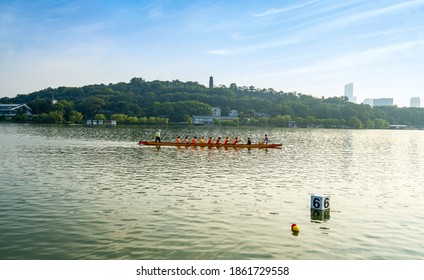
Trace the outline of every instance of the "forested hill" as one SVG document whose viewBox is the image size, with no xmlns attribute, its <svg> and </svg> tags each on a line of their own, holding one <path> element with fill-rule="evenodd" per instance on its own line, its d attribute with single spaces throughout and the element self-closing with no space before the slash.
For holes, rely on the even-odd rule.
<svg viewBox="0 0 424 280">
<path fill-rule="evenodd" d="M 88 119 L 101 116 L 105 118 L 119 118 L 120 121 L 136 123 L 152 119 L 160 119 L 172 122 L 190 122 L 192 115 L 211 115 L 212 107 L 220 107 L 223 115 L 227 115 L 232 110 L 237 110 L 239 114 L 239 121 L 231 124 L 284 126 L 288 126 L 290 121 L 295 121 L 298 126 L 350 127 L 361 128 L 385 128 L 392 124 L 396 124 L 416 126 L 421 128 L 424 124 L 424 109 L 418 108 L 376 107 L 348 102 L 344 97 L 318 98 L 298 93 L 276 91 L 271 88 L 267 89 L 258 89 L 252 86 L 248 87 L 240 87 L 233 83 L 228 87 L 223 86 L 208 88 L 196 82 L 168 81 L 146 81 L 141 78 L 134 78 L 128 83 L 121 82 L 114 84 L 89 85 L 81 87 L 68 87 L 50 88 L 13 98 L 1 98 L 0 103 L 25 103 L 33 109 L 33 114 L 39 115 L 38 120 L 52 122 L 82 122 L 83 118 Z M 58 101 L 55 105 L 50 101 L 54 97 Z"/>
</svg>

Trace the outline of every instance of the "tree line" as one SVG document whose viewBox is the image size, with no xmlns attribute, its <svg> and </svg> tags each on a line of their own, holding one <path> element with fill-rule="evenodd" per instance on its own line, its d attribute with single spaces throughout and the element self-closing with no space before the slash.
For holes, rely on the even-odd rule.
<svg viewBox="0 0 424 280">
<path fill-rule="evenodd" d="M 212 107 L 219 107 L 223 115 L 227 115 L 232 110 L 238 110 L 240 119 L 233 121 L 225 121 L 217 120 L 216 124 L 227 125 L 248 125 L 285 127 L 295 125 L 301 127 L 340 127 L 363 128 L 386 128 L 393 124 L 420 127 L 424 126 L 424 108 L 400 108 L 396 106 L 378 107 L 372 107 L 368 105 L 351 103 L 344 97 L 319 98 L 295 92 L 276 91 L 272 88 L 260 89 L 253 86 L 237 86 L 234 82 L 228 87 L 222 86 L 211 88 L 206 87 L 196 82 L 183 82 L 178 80 L 168 81 L 146 81 L 142 78 L 132 78 L 129 83 L 125 83 L 89 85 L 81 87 L 67 87 L 49 88 L 28 94 L 20 94 L 13 98 L 1 98 L 0 103 L 25 103 L 34 110 L 32 121 L 54 123 L 81 123 L 86 119 L 115 119 L 118 123 L 143 124 L 191 123 L 192 115 L 212 115 Z M 26 116 L 16 116 L 15 121 L 26 120 Z M 55 105 L 51 102 L 53 97 L 59 101 Z"/>
</svg>

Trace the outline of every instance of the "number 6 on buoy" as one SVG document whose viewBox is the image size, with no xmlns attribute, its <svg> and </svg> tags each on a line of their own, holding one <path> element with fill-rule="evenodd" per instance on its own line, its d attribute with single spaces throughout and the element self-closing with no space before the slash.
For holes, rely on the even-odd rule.
<svg viewBox="0 0 424 280">
<path fill-rule="evenodd" d="M 330 209 L 330 197 L 329 195 L 313 194 L 311 196 L 311 209 L 324 210 Z"/>
</svg>

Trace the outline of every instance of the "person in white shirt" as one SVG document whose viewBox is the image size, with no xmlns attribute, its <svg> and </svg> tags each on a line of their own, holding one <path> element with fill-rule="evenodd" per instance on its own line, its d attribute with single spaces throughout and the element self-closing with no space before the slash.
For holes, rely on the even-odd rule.
<svg viewBox="0 0 424 280">
<path fill-rule="evenodd" d="M 161 134 L 160 136 L 161 130 L 159 129 L 156 133 L 155 138 L 155 142 L 161 142 Z"/>
</svg>

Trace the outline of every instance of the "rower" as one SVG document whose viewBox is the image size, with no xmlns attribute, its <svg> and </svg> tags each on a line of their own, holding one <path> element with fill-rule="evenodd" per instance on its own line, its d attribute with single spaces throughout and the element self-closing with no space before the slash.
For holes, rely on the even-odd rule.
<svg viewBox="0 0 424 280">
<path fill-rule="evenodd" d="M 181 143 L 182 142 L 181 137 L 182 136 L 178 136 L 176 140 L 176 143 Z"/>
<path fill-rule="evenodd" d="M 233 140 L 233 145 L 236 145 L 239 141 L 238 142 L 238 137 L 234 137 L 236 138 Z"/>
<path fill-rule="evenodd" d="M 184 144 L 189 144 L 189 139 L 187 135 L 183 141 Z"/>
<path fill-rule="evenodd" d="M 197 144 L 197 137 L 196 136 L 192 139 L 191 144 Z"/>
<path fill-rule="evenodd" d="M 227 145 L 229 141 L 229 137 L 227 136 L 225 139 L 223 144 L 226 145 Z"/>
<path fill-rule="evenodd" d="M 215 144 L 220 145 L 221 144 L 220 141 L 221 137 L 218 137 L 215 143 Z"/>
<path fill-rule="evenodd" d="M 204 137 L 201 137 L 200 142 L 200 144 L 205 144 L 205 140 Z"/>
<path fill-rule="evenodd" d="M 269 143 L 269 139 L 267 135 L 268 134 L 265 134 L 264 139 L 263 139 L 265 144 L 268 144 Z"/>
<path fill-rule="evenodd" d="M 213 142 L 212 137 L 209 137 L 207 144 L 213 144 Z"/>
</svg>

